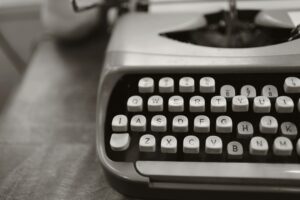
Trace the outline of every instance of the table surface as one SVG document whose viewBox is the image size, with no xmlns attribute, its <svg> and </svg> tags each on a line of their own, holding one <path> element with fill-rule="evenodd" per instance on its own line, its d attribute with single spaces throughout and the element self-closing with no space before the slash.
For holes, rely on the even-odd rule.
<svg viewBox="0 0 300 200">
<path fill-rule="evenodd" d="M 60 45 L 53 41 L 45 41 L 40 43 L 24 76 L 21 83 L 0 115 L 0 199 L 28 200 L 43 199 L 68 199 L 77 200 L 108 199 L 112 200 L 127 199 L 112 189 L 106 181 L 96 153 L 95 141 L 96 103 L 98 81 L 106 43 L 106 39 L 100 37 L 84 43 L 75 45 Z"/>
<path fill-rule="evenodd" d="M 0 114 L 0 200 L 53 200 L 57 199 L 64 200 L 68 199 L 77 200 L 130 200 L 112 189 L 105 179 L 96 151 L 95 137 L 97 88 L 107 39 L 100 36 L 83 43 L 74 45 L 62 45 L 50 40 L 41 42 L 37 48 L 30 64 L 22 79 L 21 83 Z M 276 199 L 276 194 L 267 197 L 262 199 Z M 243 195 L 241 199 L 245 200 L 247 196 Z M 220 195 L 217 199 L 225 198 Z M 210 195 L 205 199 L 211 199 Z"/>
</svg>

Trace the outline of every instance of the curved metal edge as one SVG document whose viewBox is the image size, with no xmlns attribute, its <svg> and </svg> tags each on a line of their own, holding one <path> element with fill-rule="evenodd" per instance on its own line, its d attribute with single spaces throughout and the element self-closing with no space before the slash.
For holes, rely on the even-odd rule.
<svg viewBox="0 0 300 200">
<path fill-rule="evenodd" d="M 117 82 L 124 74 L 123 70 L 118 70 L 118 68 L 108 67 L 110 66 L 105 65 L 102 72 L 98 89 L 97 109 L 96 118 L 97 119 L 96 126 L 97 135 L 96 137 L 97 149 L 100 161 L 105 171 L 112 175 L 116 178 L 126 182 L 133 182 L 148 183 L 149 179 L 138 174 L 135 168 L 134 163 L 120 162 L 114 162 L 108 158 L 105 149 L 105 121 L 108 103 L 111 93 L 114 87 Z"/>
<path fill-rule="evenodd" d="M 218 163 L 184 162 L 164 162 L 142 161 L 136 161 L 136 167 L 139 172 L 144 175 L 150 177 L 151 181 L 153 187 L 178 187 L 182 188 L 186 185 L 190 185 L 189 188 L 195 188 L 196 185 L 200 188 L 207 190 L 239 191 L 274 192 L 287 192 L 300 193 L 300 166 L 296 164 L 273 164 L 239 163 Z M 190 186 L 194 184 L 195 186 Z"/>
</svg>

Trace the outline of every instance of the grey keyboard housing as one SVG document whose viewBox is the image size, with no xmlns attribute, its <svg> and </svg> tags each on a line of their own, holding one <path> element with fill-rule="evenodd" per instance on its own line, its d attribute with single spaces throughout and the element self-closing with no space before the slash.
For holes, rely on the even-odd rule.
<svg viewBox="0 0 300 200">
<path fill-rule="evenodd" d="M 162 14 L 132 13 L 123 16 L 118 22 L 114 30 L 107 52 L 99 84 L 97 114 L 97 149 L 101 163 L 112 186 L 122 193 L 130 196 L 141 197 L 150 197 L 177 199 L 183 198 L 188 194 L 195 198 L 198 193 L 206 194 L 212 191 L 233 192 L 237 195 L 241 192 L 253 194 L 259 192 L 266 194 L 300 194 L 300 164 L 238 163 L 205 163 L 141 161 L 133 162 L 116 162 L 108 158 L 105 148 L 105 122 L 107 114 L 107 107 L 112 90 L 120 78 L 127 74 L 159 73 L 167 75 L 171 71 L 178 74 L 185 73 L 226 73 L 236 74 L 243 73 L 300 73 L 300 40 L 265 47 L 241 49 L 230 49 L 214 48 L 185 44 L 159 36 L 159 34 L 166 31 L 179 30 L 206 25 L 202 15 L 197 13 L 177 14 Z"/>
</svg>

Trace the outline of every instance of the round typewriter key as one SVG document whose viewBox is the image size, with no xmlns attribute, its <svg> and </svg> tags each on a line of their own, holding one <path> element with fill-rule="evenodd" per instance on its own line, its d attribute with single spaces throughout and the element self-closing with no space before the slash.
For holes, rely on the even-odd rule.
<svg viewBox="0 0 300 200">
<path fill-rule="evenodd" d="M 189 154 L 195 154 L 199 153 L 200 145 L 199 139 L 195 136 L 189 135 L 191 136 L 187 136 L 184 138 L 183 145 L 183 152 Z"/>
<path fill-rule="evenodd" d="M 227 152 L 229 160 L 230 159 L 241 159 L 243 156 L 243 148 L 242 144 L 236 141 L 231 141 L 233 142 L 228 143 L 227 148 Z"/>
<path fill-rule="evenodd" d="M 168 104 L 168 108 L 170 112 L 183 112 L 184 110 L 184 99 L 180 96 L 173 96 L 169 98 Z"/>
<path fill-rule="evenodd" d="M 218 112 L 226 112 L 227 110 L 227 102 L 225 98 L 226 97 L 220 96 L 215 96 L 211 98 L 211 112 L 217 113 Z"/>
<path fill-rule="evenodd" d="M 151 96 L 148 100 L 148 111 L 151 112 L 159 112 L 163 111 L 163 98 L 161 96 L 155 95 L 153 96 Z"/>
<path fill-rule="evenodd" d="M 242 87 L 240 93 L 242 95 L 247 97 L 248 98 L 252 98 L 256 97 L 256 90 L 254 86 L 250 85 L 246 85 Z"/>
<path fill-rule="evenodd" d="M 237 96 L 233 97 L 232 104 L 232 111 L 235 112 L 247 112 L 249 109 L 249 101 L 247 97 L 245 96 L 239 95 L 241 96 Z"/>
<path fill-rule="evenodd" d="M 297 127 L 294 123 L 290 122 L 283 122 L 281 125 L 281 133 L 282 135 L 291 139 L 297 138 L 296 137 L 298 133 Z"/>
<path fill-rule="evenodd" d="M 269 113 L 271 110 L 271 102 L 269 98 L 264 96 L 259 96 L 254 98 L 253 107 L 253 111 L 256 113 Z"/>
<path fill-rule="evenodd" d="M 146 130 L 146 117 L 142 115 L 136 115 L 134 116 L 133 116 L 130 123 L 131 131 L 138 132 L 145 132 Z"/>
<path fill-rule="evenodd" d="M 235 96 L 236 95 L 235 90 L 235 88 L 231 85 L 225 85 L 221 87 L 220 91 L 220 95 L 226 98 L 231 98 Z"/>
<path fill-rule="evenodd" d="M 176 153 L 177 151 L 177 139 L 173 136 L 166 136 L 162 138 L 161 143 L 161 152 L 164 153 Z"/>
<path fill-rule="evenodd" d="M 156 132 L 166 132 L 167 130 L 167 120 L 165 116 L 161 115 L 157 115 L 153 116 L 153 117 L 151 121 L 151 131 Z"/>
<path fill-rule="evenodd" d="M 172 78 L 168 77 L 163 77 L 165 78 L 161 78 L 159 81 L 159 92 L 162 93 L 173 93 L 174 91 L 174 80 Z"/>
<path fill-rule="evenodd" d="M 296 145 L 296 150 L 299 157 L 300 155 L 300 138 L 299 138 Z"/>
<path fill-rule="evenodd" d="M 273 151 L 274 155 L 281 156 L 289 156 L 291 155 L 293 150 L 293 146 L 292 142 L 288 138 L 281 136 L 282 137 L 278 137 L 274 140 L 273 147 Z"/>
<path fill-rule="evenodd" d="M 110 140 L 110 146 L 113 151 L 123 151 L 127 150 L 130 144 L 130 137 L 128 133 L 124 133 L 120 134 L 113 133 Z"/>
<path fill-rule="evenodd" d="M 215 91 L 215 82 L 214 78 L 210 77 L 204 77 L 200 79 L 199 85 L 200 89 L 200 93 L 214 93 Z"/>
<path fill-rule="evenodd" d="M 228 116 L 219 116 L 216 120 L 216 132 L 219 133 L 232 133 L 233 125 L 232 119 Z"/>
<path fill-rule="evenodd" d="M 182 115 L 178 115 L 173 118 L 172 131 L 175 132 L 188 132 L 188 119 L 187 117 Z"/>
<path fill-rule="evenodd" d="M 194 122 L 194 132 L 203 133 L 209 133 L 210 131 L 210 120 L 207 116 L 203 115 L 198 115 L 200 116 L 195 117 Z"/>
<path fill-rule="evenodd" d="M 250 138 L 252 137 L 254 133 L 254 129 L 252 124 L 250 122 L 246 121 L 241 121 L 243 122 L 238 123 L 237 130 L 237 137 L 240 138 L 247 139 L 245 138 Z"/>
<path fill-rule="evenodd" d="M 189 106 L 190 112 L 204 112 L 205 110 L 205 99 L 201 96 L 194 96 L 190 98 Z"/>
<path fill-rule="evenodd" d="M 180 79 L 179 84 L 179 91 L 183 93 L 191 93 L 195 91 L 195 83 L 193 78 L 189 77 L 184 77 Z"/>
<path fill-rule="evenodd" d="M 127 104 L 127 108 L 129 112 L 139 112 L 143 111 L 143 99 L 139 96 L 132 96 L 128 99 Z"/>
<path fill-rule="evenodd" d="M 287 77 L 285 80 L 284 85 L 284 89 L 285 93 L 300 93 L 300 79 L 296 77 Z"/>
<path fill-rule="evenodd" d="M 271 98 L 278 97 L 278 91 L 276 87 L 277 86 L 271 85 L 267 85 L 263 87 L 262 92 L 262 96 L 265 96 Z"/>
<path fill-rule="evenodd" d="M 267 140 L 265 138 L 257 136 L 258 137 L 253 137 L 250 142 L 249 149 L 249 153 L 252 155 L 263 156 L 267 155 L 269 147 L 268 144 Z"/>
<path fill-rule="evenodd" d="M 126 132 L 127 130 L 128 124 L 128 120 L 126 116 L 124 115 L 118 115 L 114 117 L 112 121 L 112 130 L 115 132 Z"/>
<path fill-rule="evenodd" d="M 278 130 L 278 124 L 277 119 L 271 116 L 265 116 L 261 118 L 259 126 L 259 129 L 261 133 L 272 134 L 276 134 Z"/>
<path fill-rule="evenodd" d="M 140 79 L 138 84 L 139 92 L 142 93 L 153 93 L 154 91 L 154 81 L 153 79 L 149 77 L 145 77 L 145 78 Z"/>
<path fill-rule="evenodd" d="M 294 109 L 294 103 L 292 99 L 290 97 L 286 96 L 281 96 L 276 98 L 275 108 L 278 113 L 292 113 Z"/>
<path fill-rule="evenodd" d="M 143 135 L 140 139 L 139 144 L 139 150 L 142 152 L 155 152 L 156 150 L 156 140 L 154 136 L 149 134 L 145 134 L 147 135 Z"/>
<path fill-rule="evenodd" d="M 206 138 L 205 145 L 205 152 L 208 154 L 222 154 L 222 150 L 223 146 L 222 139 L 220 137 L 216 136 L 210 136 Z"/>
</svg>

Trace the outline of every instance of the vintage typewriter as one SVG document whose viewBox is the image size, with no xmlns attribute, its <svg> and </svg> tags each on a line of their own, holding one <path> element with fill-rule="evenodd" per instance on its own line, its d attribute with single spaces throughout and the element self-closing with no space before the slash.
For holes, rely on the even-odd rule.
<svg viewBox="0 0 300 200">
<path fill-rule="evenodd" d="M 248 0 L 232 1 L 220 0 L 210 1 L 159 0 L 137 1 L 115 1 L 106 7 L 108 14 L 112 8 L 118 11 L 119 17 L 113 29 L 99 85 L 97 119 L 97 148 L 102 165 L 112 186 L 122 193 L 135 197 L 180 199 L 185 198 L 200 198 L 202 194 L 220 195 L 224 193 L 240 194 L 242 192 L 252 194 L 300 194 L 300 100 L 300 4 L 299 0 Z"/>
</svg>

